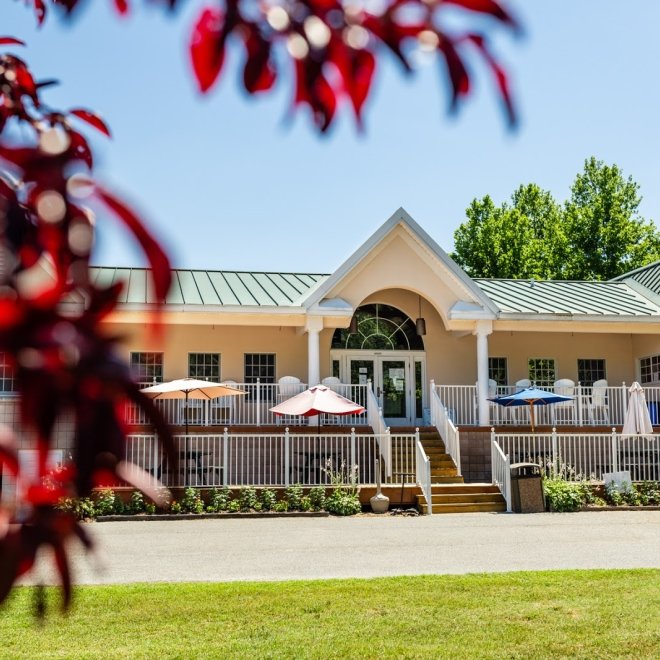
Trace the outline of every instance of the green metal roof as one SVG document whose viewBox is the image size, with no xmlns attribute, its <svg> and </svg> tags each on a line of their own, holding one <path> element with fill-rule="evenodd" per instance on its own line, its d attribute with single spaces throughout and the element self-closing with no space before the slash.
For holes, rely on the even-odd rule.
<svg viewBox="0 0 660 660">
<path fill-rule="evenodd" d="M 660 295 L 660 261 L 657 261 L 629 272 L 615 278 L 611 281 L 624 281 L 628 279 L 632 279 L 641 284 L 657 295 Z"/>
<path fill-rule="evenodd" d="M 629 316 L 642 318 L 660 315 L 660 307 L 634 290 L 624 282 L 550 281 L 495 279 L 475 279 L 476 284 L 497 306 L 502 313 L 547 315 L 592 316 L 611 316 L 616 317 Z"/>
<path fill-rule="evenodd" d="M 327 279 L 328 275 L 323 274 L 221 271 L 174 269 L 172 285 L 165 304 L 180 305 L 231 306 L 286 306 L 298 304 L 317 284 Z M 119 302 L 125 304 L 148 304 L 156 302 L 152 285 L 146 268 L 91 267 L 91 277 L 93 282 L 104 287 L 119 281 L 126 283 Z"/>
</svg>

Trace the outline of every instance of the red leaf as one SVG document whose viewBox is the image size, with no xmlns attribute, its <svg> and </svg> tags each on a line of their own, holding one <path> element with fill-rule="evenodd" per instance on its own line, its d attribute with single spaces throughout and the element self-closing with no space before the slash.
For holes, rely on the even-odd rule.
<svg viewBox="0 0 660 660">
<path fill-rule="evenodd" d="M 137 215 L 111 193 L 96 185 L 94 194 L 101 201 L 131 230 L 141 246 L 150 262 L 156 295 L 158 300 L 164 300 L 168 292 L 171 281 L 171 269 L 169 260 L 162 248 L 147 230 Z"/>
<path fill-rule="evenodd" d="M 224 19 L 224 13 L 218 8 L 206 8 L 201 13 L 192 33 L 190 45 L 190 55 L 194 73 L 201 92 L 205 93 L 213 86 L 221 71 L 224 60 L 224 36 L 222 30 Z"/>
<path fill-rule="evenodd" d="M 127 0 L 115 0 L 115 6 L 117 10 L 121 15 L 125 15 L 128 14 L 129 8 Z"/>
<path fill-rule="evenodd" d="M 495 78 L 501 98 L 504 104 L 510 126 L 515 126 L 517 122 L 517 116 L 509 86 L 508 77 L 506 73 L 488 49 L 485 38 L 480 35 L 471 34 L 466 37 L 477 46 L 490 68 Z"/>
<path fill-rule="evenodd" d="M 450 107 L 452 111 L 456 110 L 460 99 L 468 94 L 470 90 L 470 82 L 467 70 L 452 40 L 446 35 L 440 34 L 439 48 L 443 55 L 447 66 L 452 93 L 452 97 Z"/>
<path fill-rule="evenodd" d="M 86 163 L 90 170 L 93 168 L 93 155 L 85 138 L 78 132 L 72 130 L 68 133 L 71 141 L 69 149 L 75 158 Z"/>
<path fill-rule="evenodd" d="M 346 47 L 342 41 L 334 40 L 331 49 L 329 60 L 335 64 L 341 76 L 344 88 L 349 97 L 355 113 L 358 125 L 362 125 L 361 116 L 362 108 L 369 94 L 376 65 L 375 57 L 370 51 L 362 49 L 356 50 Z"/>
<path fill-rule="evenodd" d="M 244 85 L 247 91 L 251 94 L 269 90 L 273 85 L 276 79 L 276 73 L 273 67 L 271 59 L 271 46 L 270 42 L 263 38 L 256 29 L 250 30 L 245 40 L 245 44 L 247 55 L 244 71 Z"/>
<path fill-rule="evenodd" d="M 489 15 L 504 23 L 509 25 L 516 30 L 520 27 L 517 22 L 513 17 L 501 4 L 495 0 L 445 0 L 446 3 L 460 6 L 470 11 Z"/>
<path fill-rule="evenodd" d="M 25 42 L 22 41 L 16 38 L 10 37 L 0 37 L 0 45 L 18 45 L 25 46 Z"/>
<path fill-rule="evenodd" d="M 327 131 L 333 120 L 337 105 L 336 94 L 322 72 L 322 65 L 309 59 L 295 61 L 296 67 L 296 88 L 295 103 L 309 105 L 313 113 L 314 122 L 321 132 Z"/>
<path fill-rule="evenodd" d="M 97 114 L 87 110 L 79 108 L 69 110 L 69 113 L 86 122 L 107 136 L 111 138 L 111 133 L 107 125 L 101 117 Z"/>
</svg>

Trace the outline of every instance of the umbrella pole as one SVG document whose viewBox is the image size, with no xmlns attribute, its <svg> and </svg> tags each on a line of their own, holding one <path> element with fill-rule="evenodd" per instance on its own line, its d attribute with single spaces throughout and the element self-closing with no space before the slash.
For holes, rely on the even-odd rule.
<svg viewBox="0 0 660 660">
<path fill-rule="evenodd" d="M 188 418 L 188 414 L 189 392 L 185 390 L 185 400 L 184 419 L 185 425 L 184 448 L 184 466 L 185 484 L 183 485 L 189 486 L 189 477 L 188 468 L 189 464 L 188 455 L 188 431 L 189 425 Z"/>
<path fill-rule="evenodd" d="M 533 402 L 530 401 L 530 409 L 531 429 L 533 433 L 535 429 L 534 420 L 534 406 Z"/>
</svg>

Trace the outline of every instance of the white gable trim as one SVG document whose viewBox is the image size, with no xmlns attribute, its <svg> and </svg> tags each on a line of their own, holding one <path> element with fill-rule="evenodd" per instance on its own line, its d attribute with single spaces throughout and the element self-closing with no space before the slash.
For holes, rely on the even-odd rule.
<svg viewBox="0 0 660 660">
<path fill-rule="evenodd" d="M 460 297 L 468 298 L 468 302 L 472 302 L 481 307 L 478 313 L 479 318 L 483 318 L 485 311 L 489 318 L 495 318 L 498 309 L 481 290 L 447 254 L 412 218 L 403 208 L 400 208 L 327 279 L 307 295 L 305 299 L 300 302 L 308 309 L 320 303 L 323 298 L 353 272 L 363 260 L 388 238 L 398 226 L 404 228 L 417 245 L 442 266 L 443 270 L 449 275 L 456 290 L 460 293 Z"/>
</svg>

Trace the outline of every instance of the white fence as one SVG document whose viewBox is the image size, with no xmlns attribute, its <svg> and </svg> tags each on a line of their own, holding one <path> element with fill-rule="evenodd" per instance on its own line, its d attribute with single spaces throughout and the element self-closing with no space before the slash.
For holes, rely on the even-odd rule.
<svg viewBox="0 0 660 660">
<path fill-rule="evenodd" d="M 156 476 L 168 487 L 260 486 L 285 486 L 296 483 L 304 486 L 331 485 L 334 476 L 345 478 L 352 467 L 357 466 L 358 484 L 376 484 L 375 461 L 380 457 L 378 447 L 386 441 L 392 445 L 391 459 L 394 474 L 407 473 L 415 474 L 415 434 L 388 434 L 387 438 L 374 434 L 360 434 L 353 432 L 346 434 L 295 434 L 286 431 L 276 434 L 260 434 L 240 433 L 177 435 L 174 439 L 178 461 L 175 465 L 165 456 L 154 435 L 134 434 L 128 436 L 126 459 Z M 385 475 L 384 484 L 395 483 L 390 475 Z"/>
<path fill-rule="evenodd" d="M 507 512 L 511 512 L 512 508 L 512 501 L 510 471 L 510 461 L 509 456 L 504 454 L 496 440 L 492 439 L 491 444 L 492 481 L 500 490 L 506 502 L 507 508 Z"/>
<path fill-rule="evenodd" d="M 629 398 L 629 386 L 625 384 L 618 386 L 609 386 L 594 393 L 593 388 L 576 384 L 573 401 L 566 404 L 554 404 L 534 407 L 535 426 L 586 426 L 590 425 L 623 426 Z M 478 426 L 478 410 L 476 385 L 435 385 L 440 401 L 446 409 L 449 418 L 455 426 Z M 490 425 L 530 426 L 530 414 L 528 406 L 504 407 L 488 401 Z M 645 396 L 653 425 L 660 425 L 660 387 L 643 386 Z M 497 386 L 496 396 L 512 394 L 519 390 L 514 386 Z M 543 387 L 544 390 L 553 391 L 553 387 Z"/>
<path fill-rule="evenodd" d="M 497 433 L 491 430 L 491 440 L 497 444 L 512 463 L 525 462 L 533 462 L 543 466 L 546 471 L 559 471 L 569 480 L 591 479 L 597 481 L 602 481 L 604 472 L 630 471 L 632 481 L 660 480 L 660 434 L 645 436 L 624 436 L 614 431 L 605 434 L 591 433 L 558 433 L 554 430 L 550 433 Z"/>
<path fill-rule="evenodd" d="M 420 487 L 427 504 L 427 514 L 432 515 L 432 496 L 431 473 L 431 465 L 430 460 L 426 454 L 419 438 L 419 432 L 416 432 L 415 440 L 416 458 L 416 482 Z"/>
<path fill-rule="evenodd" d="M 451 457 L 457 467 L 457 475 L 461 476 L 460 439 L 459 432 L 452 421 L 447 408 L 443 405 L 433 380 L 431 380 L 430 393 L 430 403 L 431 423 L 437 430 L 445 445 L 445 450 Z"/>
<path fill-rule="evenodd" d="M 189 399 L 186 406 L 185 399 L 157 399 L 155 402 L 162 412 L 168 425 L 184 426 L 187 420 L 189 426 L 258 426 L 279 425 L 283 427 L 303 423 L 303 418 L 296 416 L 277 416 L 268 409 L 307 389 L 307 384 L 274 384 L 257 382 L 253 384 L 239 383 L 231 386 L 246 392 L 245 396 L 219 397 L 211 400 Z M 331 385 L 333 390 L 366 408 L 368 385 L 348 384 Z M 322 415 L 321 423 L 351 427 L 368 425 L 367 414 L 357 415 Z M 137 407 L 132 405 L 127 408 L 126 422 L 131 425 L 149 424 L 146 415 Z"/>
</svg>

